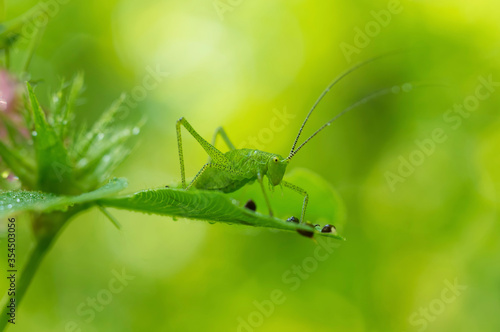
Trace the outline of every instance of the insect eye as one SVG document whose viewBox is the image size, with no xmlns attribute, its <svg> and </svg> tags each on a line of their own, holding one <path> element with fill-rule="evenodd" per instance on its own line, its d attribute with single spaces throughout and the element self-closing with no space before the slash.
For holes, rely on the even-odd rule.
<svg viewBox="0 0 500 332">
<path fill-rule="evenodd" d="M 277 163 L 279 162 L 279 159 L 276 157 L 274 157 L 273 160 L 276 164 Z"/>
</svg>

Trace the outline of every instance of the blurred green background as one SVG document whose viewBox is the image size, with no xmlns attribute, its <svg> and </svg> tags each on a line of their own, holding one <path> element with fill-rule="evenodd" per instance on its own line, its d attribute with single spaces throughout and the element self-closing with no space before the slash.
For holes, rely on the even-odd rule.
<svg viewBox="0 0 500 332">
<path fill-rule="evenodd" d="M 481 76 L 500 83 L 499 1 L 440 0 L 436 1 L 340 1 L 269 1 L 51 0 L 48 8 L 51 18 L 30 69 L 32 79 L 44 79 L 38 90 L 42 103 L 47 103 L 49 92 L 55 90 L 61 77 L 71 78 L 79 69 L 86 73 L 86 103 L 80 107 L 79 121 L 92 121 L 123 92 L 133 94 L 153 69 L 168 73 L 130 112 L 149 117 L 139 145 L 115 175 L 129 178 L 129 191 L 162 186 L 180 181 L 174 122 L 183 115 L 208 140 L 217 126 L 223 126 L 237 146 L 257 137 L 260 149 L 286 155 L 309 108 L 331 79 L 355 63 L 389 51 L 405 49 L 404 53 L 388 57 L 351 74 L 324 99 L 305 129 L 306 136 L 346 106 L 374 90 L 410 81 L 443 82 L 447 87 L 424 88 L 378 99 L 341 118 L 298 153 L 289 168 L 308 168 L 336 187 L 345 202 L 347 215 L 343 233 L 348 238 L 323 261 L 311 266 L 317 244 L 297 234 L 183 220 L 111 210 L 124 226 L 119 232 L 96 210 L 79 216 L 67 227 L 43 263 L 20 308 L 15 331 L 71 331 L 72 323 L 83 331 L 398 331 L 500 331 L 500 230 L 497 213 L 500 184 L 500 121 L 498 115 L 500 87 L 462 118 L 461 123 L 444 120 L 446 112 L 475 94 Z M 419 148 L 415 141 L 430 139 L 435 128 L 441 128 L 447 136 L 412 172 L 392 187 L 387 180 L 387 171 L 397 175 L 401 156 L 406 159 Z M 136 277 L 90 318 L 77 312 L 83 302 L 109 288 L 114 271 Z M 192 177 L 207 159 L 202 149 L 185 134 L 186 173 Z M 12 18 L 37 5 L 36 1 L 6 0 L 6 18 Z M 267 136 L 261 130 L 272 127 L 273 109 L 290 114 L 289 124 Z M 32 242 L 28 223 L 19 225 L 18 242 L 21 258 Z M 275 304 L 271 315 L 260 314 L 255 301 L 267 306 L 274 290 L 281 290 L 284 303 Z M 297 287 L 283 279 L 294 267 L 305 265 L 308 270 Z M 451 301 L 448 282 L 467 286 Z M 380 24 L 374 19 L 392 8 L 399 9 Z M 348 56 L 341 50 L 349 44 L 357 50 Z M 369 37 L 359 37 L 368 28 Z M 421 308 L 430 311 L 427 319 Z"/>
</svg>

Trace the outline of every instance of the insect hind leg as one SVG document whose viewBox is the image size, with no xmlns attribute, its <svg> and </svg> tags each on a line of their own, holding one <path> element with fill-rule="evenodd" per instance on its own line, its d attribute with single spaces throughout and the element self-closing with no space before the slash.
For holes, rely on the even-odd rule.
<svg viewBox="0 0 500 332">
<path fill-rule="evenodd" d="M 223 153 L 218 150 L 199 135 L 184 117 L 181 117 L 176 123 L 176 128 L 178 144 L 179 160 L 180 161 L 181 173 L 182 187 L 186 189 L 185 172 L 182 143 L 181 129 L 181 125 L 194 137 L 212 159 L 217 163 L 221 165 L 229 165 L 230 163 Z"/>
<path fill-rule="evenodd" d="M 218 135 L 219 136 L 220 136 L 226 144 L 229 149 L 229 150 L 233 150 L 237 149 L 235 147 L 229 138 L 222 126 L 221 126 L 217 128 L 214 133 L 211 144 L 215 147 Z M 208 162 L 211 162 L 212 159 L 209 155 L 207 163 Z"/>
<path fill-rule="evenodd" d="M 234 150 L 236 149 L 235 147 L 229 138 L 222 126 L 221 126 L 217 128 L 213 136 L 212 143 L 213 146 L 215 146 L 216 140 L 219 135 L 224 141 L 230 150 Z"/>
</svg>

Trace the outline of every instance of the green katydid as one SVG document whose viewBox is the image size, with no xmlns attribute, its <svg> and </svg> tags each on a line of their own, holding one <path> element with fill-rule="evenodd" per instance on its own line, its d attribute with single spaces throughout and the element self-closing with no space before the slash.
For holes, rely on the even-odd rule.
<svg viewBox="0 0 500 332">
<path fill-rule="evenodd" d="M 321 94 L 310 110 L 302 124 L 296 137 L 288 157 L 285 158 L 278 154 L 252 149 L 236 149 L 222 127 L 218 127 L 213 137 L 211 144 L 199 135 L 193 128 L 186 119 L 182 117 L 177 121 L 176 126 L 182 183 L 182 187 L 187 190 L 193 187 L 197 189 L 208 190 L 215 190 L 227 193 L 233 192 L 248 184 L 258 180 L 270 214 L 274 215 L 262 181 L 266 175 L 271 186 L 282 185 L 304 196 L 300 221 L 304 223 L 309 197 L 306 191 L 293 184 L 283 180 L 286 169 L 290 161 L 302 147 L 321 131 L 342 115 L 354 108 L 361 105 L 374 98 L 394 92 L 394 88 L 387 88 L 379 90 L 365 97 L 346 108 L 317 130 L 301 144 L 297 147 L 298 140 L 307 121 L 319 103 L 336 83 L 353 71 L 381 57 L 379 56 L 360 63 L 352 67 L 334 79 Z M 182 125 L 197 141 L 209 155 L 208 161 L 196 175 L 188 186 L 186 186 L 181 130 Z M 221 137 L 229 148 L 228 152 L 224 153 L 215 148 L 215 143 L 217 136 Z"/>
</svg>

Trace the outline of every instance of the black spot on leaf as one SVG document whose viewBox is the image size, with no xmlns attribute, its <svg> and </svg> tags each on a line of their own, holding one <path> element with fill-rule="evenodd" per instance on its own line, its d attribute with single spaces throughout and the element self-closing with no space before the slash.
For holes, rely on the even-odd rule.
<svg viewBox="0 0 500 332">
<path fill-rule="evenodd" d="M 248 200 L 244 207 L 252 211 L 256 211 L 256 204 L 253 200 L 249 199 L 251 200 Z"/>
<path fill-rule="evenodd" d="M 305 230 L 299 230 L 298 228 L 297 232 L 302 235 L 307 237 L 312 238 L 314 234 L 314 226 L 312 224 L 308 223 L 306 223 L 307 226 L 311 227 L 311 231 Z"/>
</svg>

